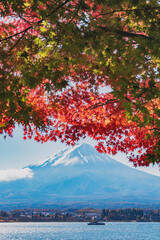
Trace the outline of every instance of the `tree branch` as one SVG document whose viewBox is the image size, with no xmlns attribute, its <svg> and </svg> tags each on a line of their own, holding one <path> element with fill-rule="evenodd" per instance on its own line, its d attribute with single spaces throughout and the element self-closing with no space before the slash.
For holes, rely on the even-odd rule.
<svg viewBox="0 0 160 240">
<path fill-rule="evenodd" d="M 11 52 L 12 50 L 19 42 L 23 37 L 27 31 L 27 30 L 24 32 L 23 32 L 22 36 L 18 39 L 16 43 L 12 46 L 8 52 Z"/>
<path fill-rule="evenodd" d="M 143 38 L 149 40 L 153 40 L 154 38 L 141 34 L 136 33 L 132 33 L 124 31 L 118 30 L 113 30 L 113 31 L 109 29 L 108 29 L 105 27 L 100 26 L 99 28 L 105 31 L 106 32 L 112 32 L 122 36 L 125 37 L 137 38 L 138 37 Z"/>
<path fill-rule="evenodd" d="M 70 1 L 72 0 L 67 0 L 58 6 L 52 11 L 47 15 L 46 16 L 46 17 L 40 20 L 35 23 L 34 24 L 35 27 L 35 24 L 38 25 L 41 23 L 47 18 L 60 9 L 66 4 Z M 29 27 L 25 29 L 20 32 L 17 33 L 5 38 L 1 39 L 0 38 L 0 42 L 10 39 L 21 34 L 22 33 L 26 33 L 29 29 L 33 28 L 33 25 L 29 26 Z"/>
<path fill-rule="evenodd" d="M 68 23 L 66 24 L 70 24 L 78 13 L 79 10 L 82 2 L 82 0 L 80 0 L 80 2 L 77 9 L 75 13 Z"/>
<path fill-rule="evenodd" d="M 19 15 L 19 16 L 22 20 L 26 22 L 30 25 L 33 24 L 31 23 L 24 18 L 23 16 Z"/>
<path fill-rule="evenodd" d="M 28 31 L 28 30 L 32 28 L 32 26 L 29 27 L 25 29 L 20 32 L 17 33 L 5 38 L 1 39 L 0 38 L 0 42 L 10 39 L 23 33 Z"/>
<path fill-rule="evenodd" d="M 69 2 L 72 0 L 67 0 L 58 6 L 52 11 L 47 15 L 46 16 L 46 17 L 38 21 L 37 24 L 40 24 L 41 23 L 47 18 L 53 14 L 60 9 Z"/>
<path fill-rule="evenodd" d="M 122 9 L 114 10 L 110 12 L 100 14 L 95 17 L 95 18 L 99 16 L 108 15 L 118 12 L 130 12 L 145 11 L 149 11 L 147 10 L 153 11 L 151 10 L 156 10 L 160 9 L 160 7 L 145 7 L 147 8 L 133 9 Z"/>
<path fill-rule="evenodd" d="M 111 103 L 115 103 L 120 101 L 117 99 L 109 99 L 111 100 L 106 100 L 106 102 L 104 103 L 97 103 L 83 110 L 87 110 L 91 109 L 91 110 L 105 105 Z"/>
</svg>

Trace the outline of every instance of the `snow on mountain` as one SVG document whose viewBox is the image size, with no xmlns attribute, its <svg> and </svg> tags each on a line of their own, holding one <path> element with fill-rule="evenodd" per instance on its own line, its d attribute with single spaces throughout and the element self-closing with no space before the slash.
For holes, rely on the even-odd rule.
<svg viewBox="0 0 160 240">
<path fill-rule="evenodd" d="M 137 170 L 118 162 L 107 155 L 98 153 L 93 147 L 88 144 L 83 144 L 66 148 L 54 155 L 34 165 L 30 165 L 25 168 L 32 170 L 33 175 L 32 178 L 18 180 L 8 183 L 0 183 L 1 202 L 16 203 L 36 203 L 38 202 L 42 204 L 60 202 L 73 202 L 80 201 L 86 202 L 95 201 L 98 203 L 102 201 L 113 202 L 122 202 L 153 204 L 160 204 L 160 178 Z"/>
<path fill-rule="evenodd" d="M 88 163 L 94 164 L 95 163 L 104 162 L 108 159 L 109 162 L 109 158 L 103 154 L 102 155 L 97 152 L 91 145 L 87 144 L 78 144 L 72 147 L 68 147 L 59 152 L 52 156 L 34 165 L 27 167 L 36 167 L 53 166 L 64 165 L 62 166 L 75 165 L 80 164 L 80 165 Z"/>
</svg>

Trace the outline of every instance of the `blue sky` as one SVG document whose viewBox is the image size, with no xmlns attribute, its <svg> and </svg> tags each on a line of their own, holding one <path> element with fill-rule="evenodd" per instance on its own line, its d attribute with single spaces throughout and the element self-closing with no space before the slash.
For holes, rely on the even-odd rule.
<svg viewBox="0 0 160 240">
<path fill-rule="evenodd" d="M 32 139 L 30 140 L 23 140 L 23 132 L 21 128 L 16 128 L 13 133 L 13 138 L 9 137 L 8 136 L 5 140 L 1 134 L 0 137 L 0 169 L 6 169 L 15 167 L 16 168 L 20 168 L 36 162 L 41 160 L 49 156 L 62 149 L 65 145 L 60 143 L 50 142 L 44 143 L 42 144 Z"/>
<path fill-rule="evenodd" d="M 59 142 L 49 142 L 41 144 L 31 139 L 32 140 L 23 140 L 23 133 L 20 127 L 16 128 L 13 134 L 13 138 L 7 137 L 5 140 L 1 134 L 0 137 L 0 170 L 4 170 L 14 168 L 19 169 L 31 164 L 36 163 L 50 156 L 66 147 L 66 145 Z M 137 168 L 146 172 L 160 176 L 160 174 L 158 166 L 154 167 L 151 166 L 150 168 L 142 167 L 144 168 Z M 125 155 L 123 154 L 119 154 L 116 156 L 110 156 L 117 160 L 129 166 L 132 166 L 132 163 L 129 163 Z M 88 138 L 83 141 L 85 142 L 94 145 L 94 144 L 95 143 Z"/>
</svg>

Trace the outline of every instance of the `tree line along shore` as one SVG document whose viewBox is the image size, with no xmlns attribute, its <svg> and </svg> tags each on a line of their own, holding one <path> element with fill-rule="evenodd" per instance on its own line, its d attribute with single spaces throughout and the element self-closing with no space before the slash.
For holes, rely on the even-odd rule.
<svg viewBox="0 0 160 240">
<path fill-rule="evenodd" d="M 102 209 L 86 208 L 84 209 L 62 209 L 64 210 L 56 209 L 17 209 L 9 211 L 5 211 L 1 210 L 0 213 L 0 222 L 86 222 L 91 221 L 94 219 L 98 220 L 96 221 L 112 222 L 116 221 L 129 222 L 160 222 L 160 210 L 144 209 L 126 208 L 128 209 Z"/>
</svg>

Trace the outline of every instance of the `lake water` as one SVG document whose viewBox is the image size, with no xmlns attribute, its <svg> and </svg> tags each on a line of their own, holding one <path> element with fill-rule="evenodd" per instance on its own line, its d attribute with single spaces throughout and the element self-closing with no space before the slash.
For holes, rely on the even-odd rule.
<svg viewBox="0 0 160 240">
<path fill-rule="evenodd" d="M 127 223 L 117 222 L 113 223 L 110 222 L 105 225 L 93 226 L 88 226 L 87 223 L 0 223 L 0 240 L 39 240 L 43 239 L 48 240 L 160 240 L 160 223 Z"/>
</svg>

